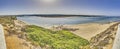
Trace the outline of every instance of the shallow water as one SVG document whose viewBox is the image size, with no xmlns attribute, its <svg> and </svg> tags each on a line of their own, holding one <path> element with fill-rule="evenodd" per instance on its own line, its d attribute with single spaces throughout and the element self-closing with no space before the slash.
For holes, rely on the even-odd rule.
<svg viewBox="0 0 120 49">
<path fill-rule="evenodd" d="M 101 23 L 114 22 L 119 22 L 120 21 L 120 17 L 42 17 L 30 16 L 26 16 L 24 17 L 17 17 L 18 20 L 21 20 L 27 23 L 37 25 L 58 25 L 71 24 L 76 24 L 89 23 Z"/>
</svg>

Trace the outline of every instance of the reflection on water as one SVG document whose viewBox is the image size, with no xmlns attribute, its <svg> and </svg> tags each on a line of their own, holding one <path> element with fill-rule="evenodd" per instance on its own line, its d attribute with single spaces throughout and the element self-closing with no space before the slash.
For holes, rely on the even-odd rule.
<svg viewBox="0 0 120 49">
<path fill-rule="evenodd" d="M 30 24 L 39 25 L 57 25 L 70 24 L 75 24 L 88 23 L 95 23 L 93 22 L 101 23 L 112 22 L 116 21 L 120 21 L 120 17 L 42 17 L 30 16 L 26 16 L 24 17 L 17 17 L 18 19 L 28 23 Z"/>
</svg>

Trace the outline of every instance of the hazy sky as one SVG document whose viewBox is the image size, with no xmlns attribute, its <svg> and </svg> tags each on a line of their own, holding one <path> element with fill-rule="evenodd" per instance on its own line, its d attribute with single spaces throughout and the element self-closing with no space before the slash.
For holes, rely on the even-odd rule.
<svg viewBox="0 0 120 49">
<path fill-rule="evenodd" d="M 84 14 L 89 15 L 87 14 L 94 15 L 119 15 L 120 17 L 120 0 L 0 0 L 0 15 L 6 15 L 21 14 Z"/>
</svg>

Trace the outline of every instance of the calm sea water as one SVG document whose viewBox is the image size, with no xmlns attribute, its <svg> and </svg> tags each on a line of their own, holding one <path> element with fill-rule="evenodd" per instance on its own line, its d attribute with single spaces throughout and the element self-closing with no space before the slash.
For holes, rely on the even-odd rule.
<svg viewBox="0 0 120 49">
<path fill-rule="evenodd" d="M 71 24 L 76 24 L 89 23 L 101 23 L 114 22 L 120 22 L 120 17 L 58 17 L 60 18 L 56 17 L 42 17 L 30 16 L 26 16 L 24 17 L 17 17 L 18 20 L 21 20 L 29 24 L 38 25 L 58 25 Z"/>
</svg>

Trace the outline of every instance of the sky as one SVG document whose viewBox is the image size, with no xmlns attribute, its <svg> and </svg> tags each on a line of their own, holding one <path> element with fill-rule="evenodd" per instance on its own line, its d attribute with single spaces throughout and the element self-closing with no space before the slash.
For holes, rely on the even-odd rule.
<svg viewBox="0 0 120 49">
<path fill-rule="evenodd" d="M 70 14 L 85 15 L 105 15 L 116 16 L 120 16 L 120 0 L 0 0 L 0 15 L 11 15 L 26 14 Z"/>
</svg>

